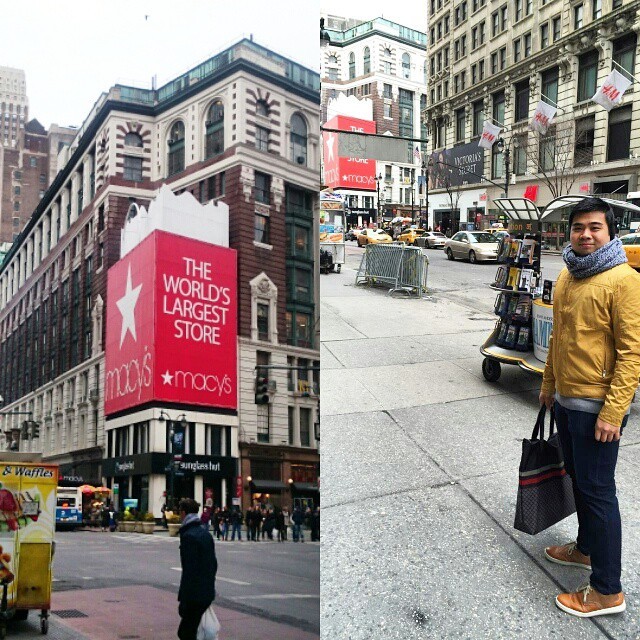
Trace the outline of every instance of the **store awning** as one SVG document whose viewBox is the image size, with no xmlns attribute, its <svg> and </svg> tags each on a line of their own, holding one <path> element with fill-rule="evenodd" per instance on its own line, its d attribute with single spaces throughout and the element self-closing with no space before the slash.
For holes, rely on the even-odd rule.
<svg viewBox="0 0 640 640">
<path fill-rule="evenodd" d="M 292 484 L 293 488 L 298 491 L 312 491 L 319 492 L 319 486 L 313 483 L 297 482 Z"/>
<path fill-rule="evenodd" d="M 284 482 L 272 480 L 252 480 L 251 483 L 252 486 L 255 490 L 257 492 L 280 491 L 286 488 L 287 486 Z"/>
</svg>

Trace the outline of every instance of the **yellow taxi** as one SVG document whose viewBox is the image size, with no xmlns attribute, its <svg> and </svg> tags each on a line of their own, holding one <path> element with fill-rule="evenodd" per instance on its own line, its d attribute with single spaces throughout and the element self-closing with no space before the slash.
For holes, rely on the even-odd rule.
<svg viewBox="0 0 640 640">
<path fill-rule="evenodd" d="M 381 229 L 364 229 L 356 238 L 359 247 L 362 247 L 367 244 L 390 243 L 392 242 L 392 238 Z"/>
<path fill-rule="evenodd" d="M 620 238 L 628 260 L 629 265 L 635 269 L 640 269 L 640 233 L 630 233 Z"/>
<path fill-rule="evenodd" d="M 397 237 L 398 242 L 404 242 L 410 245 L 414 245 L 417 238 L 421 236 L 425 233 L 424 229 L 415 228 L 411 228 L 406 230 Z"/>
</svg>

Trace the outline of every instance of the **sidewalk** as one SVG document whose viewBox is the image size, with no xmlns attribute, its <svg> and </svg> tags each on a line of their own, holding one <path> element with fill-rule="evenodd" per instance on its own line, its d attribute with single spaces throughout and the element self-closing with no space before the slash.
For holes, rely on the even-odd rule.
<svg viewBox="0 0 640 640">
<path fill-rule="evenodd" d="M 637 404 L 632 405 L 630 423 L 620 450 L 617 476 L 623 523 L 623 580 L 628 606 L 626 614 L 581 620 L 558 611 L 553 601 L 558 592 L 573 589 L 589 581 L 587 572 L 549 563 L 542 558 L 542 547 L 573 540 L 578 526 L 574 516 L 533 538 L 512 529 L 522 438 L 529 437 L 537 414 L 540 378 L 505 365 L 498 383 L 487 383 L 482 376 L 480 348 L 494 325 L 495 317 L 459 302 L 451 293 L 428 300 L 394 298 L 381 289 L 356 289 L 354 269 L 321 278 L 322 368 L 323 526 L 321 564 L 321 638 L 329 639 L 371 640 L 445 638 L 546 640 L 551 638 L 636 640 L 640 639 L 640 442 Z M 487 288 L 488 305 L 496 295 Z"/>
<path fill-rule="evenodd" d="M 175 640 L 179 623 L 178 606 L 175 590 L 165 590 L 143 585 L 134 585 L 116 588 L 71 590 L 52 593 L 52 611 L 49 620 L 49 637 L 53 640 L 109 640 L 129 638 L 139 640 Z M 317 640 L 318 636 L 294 626 L 277 622 L 270 619 L 249 614 L 241 606 L 226 607 L 216 601 L 214 607 L 222 628 L 218 640 L 259 640 L 263 638 L 282 640 Z M 38 612 L 31 612 L 28 621 L 11 623 L 8 636 L 23 639 L 41 637 Z"/>
</svg>

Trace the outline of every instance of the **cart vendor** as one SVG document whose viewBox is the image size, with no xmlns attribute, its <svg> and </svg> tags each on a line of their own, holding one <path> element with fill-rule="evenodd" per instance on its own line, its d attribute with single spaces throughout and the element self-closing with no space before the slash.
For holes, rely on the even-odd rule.
<svg viewBox="0 0 640 640">
<path fill-rule="evenodd" d="M 611 207 L 599 198 L 587 197 L 572 208 L 569 219 L 570 243 L 562 254 L 567 267 L 559 274 L 554 299 L 553 329 L 540 395 L 540 403 L 554 408 L 567 472 L 571 475 L 578 518 L 578 534 L 576 542 L 545 548 L 545 556 L 549 561 L 591 571 L 590 583 L 575 592 L 558 595 L 555 602 L 561 610 L 578 617 L 589 617 L 623 612 L 627 606 L 621 584 L 621 521 L 615 485 L 615 473 L 620 437 L 625 426 L 640 374 L 640 275 L 629 266 L 621 242 L 615 235 L 615 219 Z"/>
</svg>

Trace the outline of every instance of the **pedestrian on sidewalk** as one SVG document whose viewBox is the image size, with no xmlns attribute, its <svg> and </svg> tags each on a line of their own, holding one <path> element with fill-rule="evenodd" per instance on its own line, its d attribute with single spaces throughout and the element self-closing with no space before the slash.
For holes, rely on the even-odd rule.
<svg viewBox="0 0 640 640">
<path fill-rule="evenodd" d="M 242 513 L 239 507 L 233 506 L 229 518 L 230 524 L 232 528 L 231 541 L 234 541 L 237 533 L 238 541 L 242 541 L 241 531 L 242 519 Z"/>
<path fill-rule="evenodd" d="M 183 640 L 196 640 L 198 627 L 203 614 L 215 598 L 215 581 L 217 569 L 217 562 L 213 538 L 204 529 L 198 515 L 200 504 L 191 498 L 183 498 L 178 505 L 182 524 L 179 531 L 180 539 L 180 554 L 182 571 L 178 597 L 181 621 L 178 630 L 178 639 Z"/>
<path fill-rule="evenodd" d="M 311 541 L 320 541 L 320 507 L 316 507 L 312 514 L 311 519 Z"/>
<path fill-rule="evenodd" d="M 101 521 L 101 531 L 104 532 L 108 530 L 110 521 L 110 517 L 109 510 L 106 504 L 102 504 L 100 515 Z"/>
<path fill-rule="evenodd" d="M 629 266 L 620 239 L 615 237 L 615 219 L 611 207 L 599 198 L 587 197 L 574 206 L 569 216 L 570 242 L 562 254 L 567 267 L 559 275 L 554 296 L 553 328 L 540 396 L 540 403 L 554 408 L 566 469 L 572 480 L 578 520 L 577 540 L 568 544 L 545 548 L 545 557 L 551 562 L 591 570 L 590 583 L 576 592 L 557 595 L 556 604 L 562 610 L 579 618 L 623 612 L 627 606 L 621 584 L 621 520 L 615 485 L 615 472 L 620 438 L 626 423 L 640 374 L 640 275 Z"/>
<path fill-rule="evenodd" d="M 299 505 L 294 508 L 292 516 L 293 526 L 293 541 L 296 542 L 300 541 L 302 544 L 304 541 L 304 536 L 302 528 L 304 521 L 305 517 L 303 512 Z"/>
<path fill-rule="evenodd" d="M 285 506 L 282 511 L 284 520 L 283 537 L 284 541 L 287 541 L 288 537 L 288 528 L 291 523 L 290 512 L 289 507 Z"/>
<path fill-rule="evenodd" d="M 219 541 L 221 537 L 221 509 L 217 506 L 214 511 L 213 518 L 212 517 L 213 522 L 214 534 Z"/>
<path fill-rule="evenodd" d="M 280 508 L 276 508 L 275 521 L 277 533 L 278 542 L 284 542 L 286 533 L 285 535 L 284 517 L 283 512 Z"/>
<path fill-rule="evenodd" d="M 221 538 L 224 542 L 228 539 L 229 517 L 229 510 L 225 505 L 220 513 L 220 523 Z"/>
<path fill-rule="evenodd" d="M 200 519 L 204 529 L 208 532 L 209 530 L 211 515 L 211 511 L 209 507 L 204 507 L 202 514 Z"/>
</svg>

